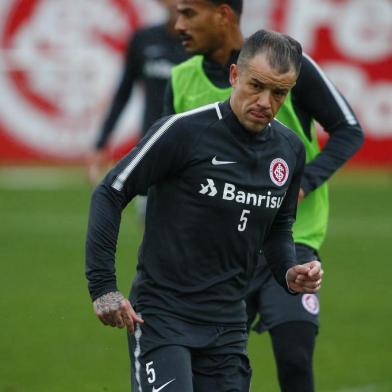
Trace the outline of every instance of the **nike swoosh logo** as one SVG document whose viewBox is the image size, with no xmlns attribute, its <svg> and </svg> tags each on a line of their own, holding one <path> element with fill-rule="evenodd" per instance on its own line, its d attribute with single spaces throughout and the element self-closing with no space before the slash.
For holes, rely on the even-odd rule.
<svg viewBox="0 0 392 392">
<path fill-rule="evenodd" d="M 217 160 L 216 156 L 211 160 L 213 161 L 211 161 L 213 165 L 219 165 L 234 164 L 238 162 L 233 161 L 223 161 Z"/>
<path fill-rule="evenodd" d="M 152 391 L 153 392 L 158 392 L 165 388 L 167 386 L 174 381 L 176 380 L 174 379 L 171 380 L 164 384 L 160 387 L 159 388 L 155 388 L 155 386 L 153 386 Z"/>
</svg>

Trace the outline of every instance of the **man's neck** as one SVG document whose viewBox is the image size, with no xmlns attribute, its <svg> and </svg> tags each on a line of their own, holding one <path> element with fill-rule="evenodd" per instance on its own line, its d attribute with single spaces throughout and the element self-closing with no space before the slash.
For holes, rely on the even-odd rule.
<svg viewBox="0 0 392 392">
<path fill-rule="evenodd" d="M 237 29 L 228 35 L 224 42 L 226 42 L 221 47 L 214 51 L 207 54 L 206 56 L 213 61 L 219 64 L 223 67 L 227 64 L 230 58 L 231 54 L 234 50 L 240 50 L 243 44 L 244 39 L 239 29 Z"/>
</svg>

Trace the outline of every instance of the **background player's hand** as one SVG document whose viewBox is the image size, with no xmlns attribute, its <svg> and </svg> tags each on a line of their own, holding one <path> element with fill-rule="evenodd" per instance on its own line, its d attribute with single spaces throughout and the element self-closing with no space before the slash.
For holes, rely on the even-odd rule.
<svg viewBox="0 0 392 392">
<path fill-rule="evenodd" d="M 106 152 L 103 150 L 94 150 L 88 155 L 86 165 L 87 172 L 87 176 L 89 181 L 92 185 L 96 185 L 99 181 L 101 179 L 103 167 L 106 162 Z"/>
<path fill-rule="evenodd" d="M 127 299 L 118 291 L 108 293 L 96 299 L 93 303 L 95 313 L 104 325 L 109 325 L 113 327 L 123 328 L 126 327 L 130 333 L 134 333 L 135 327 L 135 323 L 142 323 L 144 322 L 136 313 Z"/>
<path fill-rule="evenodd" d="M 323 271 L 321 267 L 321 263 L 316 260 L 300 265 L 296 265 L 288 270 L 286 276 L 287 282 L 289 289 L 296 292 L 309 293 L 315 293 L 320 289 L 323 275 Z"/>
<path fill-rule="evenodd" d="M 300 203 L 305 197 L 305 193 L 303 189 L 304 188 L 300 188 L 298 196 L 298 203 Z"/>
</svg>

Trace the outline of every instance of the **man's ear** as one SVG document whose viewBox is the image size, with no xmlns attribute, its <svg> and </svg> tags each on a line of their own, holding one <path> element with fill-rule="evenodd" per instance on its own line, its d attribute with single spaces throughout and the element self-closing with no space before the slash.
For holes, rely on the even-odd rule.
<svg viewBox="0 0 392 392">
<path fill-rule="evenodd" d="M 233 10 L 229 5 L 225 4 L 222 4 L 218 6 L 219 13 L 220 13 L 222 25 L 224 23 L 232 25 L 235 20 L 236 16 Z"/>
<path fill-rule="evenodd" d="M 238 65 L 236 64 L 231 64 L 230 69 L 230 73 L 229 77 L 230 83 L 234 87 L 237 82 L 239 76 L 239 72 Z"/>
</svg>

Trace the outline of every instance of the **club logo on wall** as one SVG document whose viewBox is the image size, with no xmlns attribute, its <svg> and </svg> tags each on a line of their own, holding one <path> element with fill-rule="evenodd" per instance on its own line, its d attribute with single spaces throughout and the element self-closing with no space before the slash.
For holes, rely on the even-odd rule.
<svg viewBox="0 0 392 392">
<path fill-rule="evenodd" d="M 112 97 L 121 70 L 122 56 L 128 35 L 140 25 L 139 16 L 147 18 L 155 13 L 149 7 L 159 7 L 155 1 L 135 0 L 0 0 L 0 157 L 22 158 L 31 151 L 33 159 L 42 155 L 64 159 L 71 159 L 82 156 L 92 144 Z M 344 94 L 356 112 L 367 135 L 367 142 L 354 158 L 369 163 L 392 164 L 392 69 L 390 65 L 392 58 L 390 40 L 392 29 L 392 2 L 388 0 L 283 0 L 269 1 L 247 0 L 244 5 L 243 23 L 247 36 L 260 26 L 285 32 L 295 37 L 302 43 L 304 50 L 318 62 L 331 80 Z M 118 146 L 130 138 L 135 139 L 143 103 L 139 93 L 121 117 L 111 141 Z"/>
<path fill-rule="evenodd" d="M 139 19 L 135 8 L 130 0 L 84 0 L 78 1 L 28 0 L 2 0 L 0 10 L 0 134 L 12 140 L 11 146 L 20 143 L 37 154 L 42 154 L 68 159 L 80 156 L 92 143 L 94 136 L 111 97 L 122 63 L 122 54 L 126 47 L 129 34 L 139 26 Z"/>
</svg>

